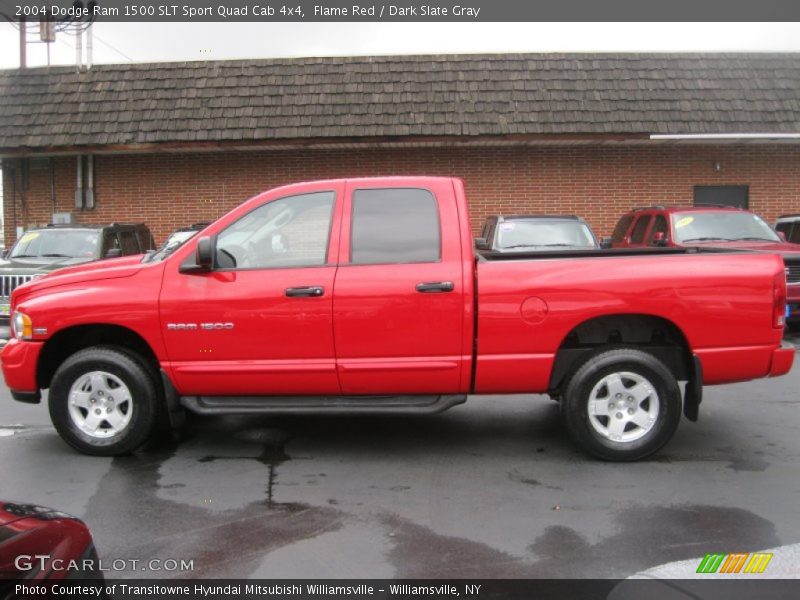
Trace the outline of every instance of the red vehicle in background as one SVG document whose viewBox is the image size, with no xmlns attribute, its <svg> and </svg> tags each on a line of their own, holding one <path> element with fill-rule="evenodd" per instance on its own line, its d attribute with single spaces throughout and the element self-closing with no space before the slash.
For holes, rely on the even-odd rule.
<svg viewBox="0 0 800 600">
<path fill-rule="evenodd" d="M 89 579 L 100 581 L 104 578 L 89 529 L 81 520 L 59 511 L 31 504 L 0 502 L 0 598 L 4 597 L 4 581 L 24 581 L 30 584 L 67 579 Z"/>
<path fill-rule="evenodd" d="M 756 214 L 739 208 L 724 206 L 694 206 L 676 207 L 653 206 L 632 210 L 621 217 L 614 230 L 611 240 L 612 248 L 673 247 L 700 246 L 747 250 L 780 254 L 783 258 L 787 277 L 787 321 L 797 323 L 800 319 L 800 244 L 787 242 L 785 235 L 778 233 Z"/>
<path fill-rule="evenodd" d="M 62 438 L 76 449 L 94 455 L 120 455 L 136 449 L 159 430 L 160 419 L 178 424 L 183 410 L 202 414 L 353 413 L 431 414 L 464 402 L 469 394 L 547 393 L 560 401 L 566 431 L 586 452 L 606 460 L 636 460 L 654 453 L 672 437 L 683 413 L 696 421 L 703 386 L 780 375 L 790 370 L 795 348 L 782 345 L 786 286 L 783 262 L 775 255 L 700 248 L 598 249 L 475 254 L 463 181 L 454 178 L 387 177 L 309 182 L 273 189 L 248 200 L 183 244 L 140 258 L 122 258 L 58 271 L 16 288 L 12 298 L 13 338 L 2 351 L 3 374 L 14 399 L 36 403 L 48 387 L 50 417 Z"/>
</svg>

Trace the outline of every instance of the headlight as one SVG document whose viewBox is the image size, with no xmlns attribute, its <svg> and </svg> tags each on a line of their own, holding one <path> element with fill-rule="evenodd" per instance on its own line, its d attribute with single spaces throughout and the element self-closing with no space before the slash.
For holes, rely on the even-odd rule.
<svg viewBox="0 0 800 600">
<path fill-rule="evenodd" d="M 29 316 L 19 311 L 15 311 L 12 320 L 12 328 L 14 336 L 19 340 L 30 340 L 33 336 L 32 322 Z"/>
</svg>

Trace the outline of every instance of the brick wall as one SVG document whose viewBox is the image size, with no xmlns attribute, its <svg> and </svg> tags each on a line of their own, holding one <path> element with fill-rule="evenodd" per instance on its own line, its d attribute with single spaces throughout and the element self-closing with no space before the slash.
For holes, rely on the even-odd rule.
<svg viewBox="0 0 800 600">
<path fill-rule="evenodd" d="M 781 212 L 800 212 L 800 147 L 791 145 L 645 146 L 585 146 L 316 150 L 96 156 L 96 210 L 76 212 L 78 222 L 145 221 L 160 243 L 171 230 L 182 225 L 216 218 L 248 197 L 276 185 L 319 178 L 397 174 L 452 175 L 464 178 L 471 205 L 473 229 L 477 232 L 485 216 L 498 213 L 575 213 L 587 218 L 599 236 L 609 235 L 619 215 L 629 207 L 654 203 L 692 203 L 693 185 L 749 185 L 751 209 L 771 221 Z M 23 207 L 17 181 L 16 224 L 48 223 L 52 212 L 49 170 L 32 170 Z M 72 212 L 75 182 L 75 158 L 56 158 L 56 211 Z M 12 200 L 15 188 L 6 169 L 5 192 L 5 231 L 8 246 L 15 239 Z M 713 169 L 718 161 L 721 171 Z"/>
</svg>

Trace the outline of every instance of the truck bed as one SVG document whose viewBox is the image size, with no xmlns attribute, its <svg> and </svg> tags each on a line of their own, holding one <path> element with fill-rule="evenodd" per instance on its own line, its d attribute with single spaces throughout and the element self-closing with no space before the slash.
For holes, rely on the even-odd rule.
<svg viewBox="0 0 800 600">
<path fill-rule="evenodd" d="M 650 248 L 644 249 L 542 251 L 510 254 L 488 253 L 479 255 L 476 264 L 477 290 L 477 342 L 475 392 L 480 393 L 517 392 L 523 390 L 547 390 L 551 385 L 551 377 L 558 352 L 567 346 L 578 346 L 590 337 L 593 343 L 617 344 L 630 343 L 657 345 L 655 340 L 630 336 L 670 334 L 674 341 L 692 349 L 701 361 L 705 384 L 723 383 L 732 379 L 747 380 L 768 375 L 772 353 L 765 349 L 779 345 L 782 331 L 771 326 L 773 279 L 784 269 L 780 256 L 705 248 Z M 637 319 L 634 326 L 620 324 L 631 315 Z"/>
</svg>

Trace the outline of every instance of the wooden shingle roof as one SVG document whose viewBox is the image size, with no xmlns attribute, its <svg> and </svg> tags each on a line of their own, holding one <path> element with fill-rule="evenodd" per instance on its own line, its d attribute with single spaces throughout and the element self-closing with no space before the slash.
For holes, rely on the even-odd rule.
<svg viewBox="0 0 800 600">
<path fill-rule="evenodd" d="M 73 66 L 0 71 L 0 153 L 28 149 L 222 142 L 253 143 L 286 140 L 351 140 L 471 136 L 604 135 L 644 135 L 656 133 L 800 133 L 800 54 L 518 54 L 510 55 L 450 55 L 288 59 L 110 65 L 99 65 L 77 74 Z"/>
</svg>

